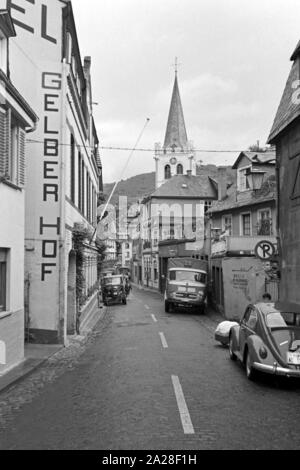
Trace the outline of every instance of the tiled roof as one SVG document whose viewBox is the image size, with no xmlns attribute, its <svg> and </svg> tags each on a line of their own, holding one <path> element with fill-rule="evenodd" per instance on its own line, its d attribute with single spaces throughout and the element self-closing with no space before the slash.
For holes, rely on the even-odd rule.
<svg viewBox="0 0 300 470">
<path fill-rule="evenodd" d="M 249 197 L 242 200 L 237 200 L 237 186 L 235 182 L 228 190 L 226 198 L 221 201 L 217 201 L 213 203 L 213 206 L 209 209 L 209 213 L 214 213 L 223 212 L 237 208 L 242 207 L 246 207 L 250 205 L 258 204 L 269 201 L 275 200 L 276 196 L 275 189 L 273 185 L 269 190 L 261 190 L 254 195 L 253 192 L 249 192 Z"/>
<path fill-rule="evenodd" d="M 164 148 L 170 148 L 173 146 L 179 147 L 182 149 L 186 149 L 188 145 L 187 135 L 183 112 L 179 90 L 178 85 L 178 80 L 176 74 L 174 85 L 172 97 L 169 114 L 167 127 L 164 144 Z"/>
<path fill-rule="evenodd" d="M 298 45 L 296 50 L 292 57 L 296 59 L 293 64 L 287 81 L 275 119 L 272 128 L 268 141 L 271 144 L 277 136 L 281 132 L 293 121 L 300 116 L 300 105 L 294 102 L 293 95 L 296 90 L 294 83 L 299 79 L 299 58 L 296 51 L 299 49 Z"/>
<path fill-rule="evenodd" d="M 253 163 L 263 164 L 274 163 L 275 165 L 276 157 L 276 153 L 275 151 L 265 152 L 258 152 L 242 151 L 232 168 L 237 169 L 242 158 L 245 156 Z"/>
<path fill-rule="evenodd" d="M 216 189 L 210 178 L 206 176 L 201 176 L 175 175 L 169 180 L 157 189 L 150 197 L 157 198 L 199 198 L 197 199 L 206 198 L 217 198 L 217 193 Z"/>
</svg>

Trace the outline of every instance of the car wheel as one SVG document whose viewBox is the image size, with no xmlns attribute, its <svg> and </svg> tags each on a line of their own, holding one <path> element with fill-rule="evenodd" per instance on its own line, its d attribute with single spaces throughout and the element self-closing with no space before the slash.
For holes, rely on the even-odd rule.
<svg viewBox="0 0 300 470">
<path fill-rule="evenodd" d="M 168 301 L 166 299 L 165 301 L 165 312 L 168 313 L 169 313 L 170 309 L 170 305 Z"/>
<path fill-rule="evenodd" d="M 250 380 L 254 380 L 256 376 L 256 372 L 252 365 L 250 355 L 248 351 L 246 353 L 245 363 L 246 371 L 247 378 Z"/>
<path fill-rule="evenodd" d="M 229 355 L 231 360 L 234 361 L 237 359 L 237 358 L 234 352 L 233 347 L 233 340 L 232 335 L 230 335 L 229 342 Z"/>
</svg>

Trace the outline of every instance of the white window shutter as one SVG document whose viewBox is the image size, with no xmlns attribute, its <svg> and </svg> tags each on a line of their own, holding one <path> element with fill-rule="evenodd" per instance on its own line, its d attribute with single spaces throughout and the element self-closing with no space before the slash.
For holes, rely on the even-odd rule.
<svg viewBox="0 0 300 470">
<path fill-rule="evenodd" d="M 18 156 L 19 160 L 18 169 L 18 185 L 21 186 L 25 186 L 26 180 L 26 162 L 25 158 L 26 138 L 26 132 L 21 128 L 19 128 L 18 137 Z"/>
<path fill-rule="evenodd" d="M 3 176 L 7 176 L 9 168 L 8 155 L 8 147 L 7 142 L 8 138 L 7 129 L 7 120 L 8 122 L 7 116 L 7 112 L 2 107 L 0 110 L 0 175 Z"/>
</svg>

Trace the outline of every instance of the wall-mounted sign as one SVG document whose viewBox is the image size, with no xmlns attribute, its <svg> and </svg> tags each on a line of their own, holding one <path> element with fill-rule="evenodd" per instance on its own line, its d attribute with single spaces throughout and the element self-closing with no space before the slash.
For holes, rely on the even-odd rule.
<svg viewBox="0 0 300 470">
<path fill-rule="evenodd" d="M 276 248 L 274 244 L 269 241 L 265 240 L 262 240 L 256 245 L 255 250 L 255 255 L 262 260 L 266 261 L 271 259 L 274 256 L 276 252 Z"/>
</svg>

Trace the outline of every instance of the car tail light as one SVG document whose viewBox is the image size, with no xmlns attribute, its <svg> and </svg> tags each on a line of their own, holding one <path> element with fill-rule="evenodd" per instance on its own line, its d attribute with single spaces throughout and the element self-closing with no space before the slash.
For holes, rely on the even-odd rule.
<svg viewBox="0 0 300 470">
<path fill-rule="evenodd" d="M 267 349 L 263 346 L 261 346 L 259 350 L 259 354 L 262 359 L 266 359 L 268 355 Z"/>
</svg>

